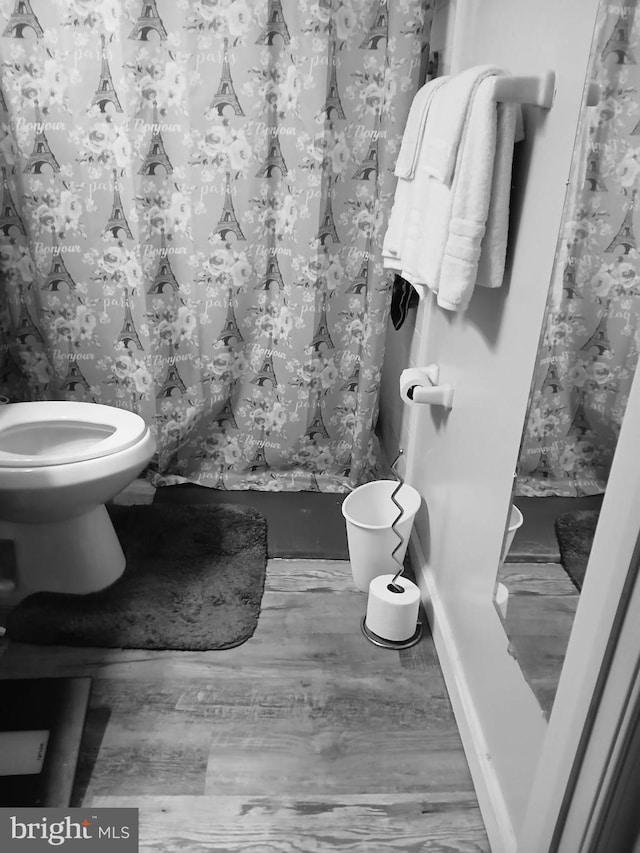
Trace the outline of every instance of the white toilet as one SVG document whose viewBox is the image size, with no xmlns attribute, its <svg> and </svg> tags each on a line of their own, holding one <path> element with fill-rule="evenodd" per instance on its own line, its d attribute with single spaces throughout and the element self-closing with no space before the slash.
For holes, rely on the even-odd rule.
<svg viewBox="0 0 640 853">
<path fill-rule="evenodd" d="M 124 572 L 125 558 L 104 504 L 125 488 L 149 462 L 155 450 L 155 441 L 143 419 L 135 413 L 106 405 L 66 401 L 44 401 L 0 405 L 0 602 L 16 603 L 34 591 L 48 591 L 81 594 L 104 589 Z"/>
</svg>

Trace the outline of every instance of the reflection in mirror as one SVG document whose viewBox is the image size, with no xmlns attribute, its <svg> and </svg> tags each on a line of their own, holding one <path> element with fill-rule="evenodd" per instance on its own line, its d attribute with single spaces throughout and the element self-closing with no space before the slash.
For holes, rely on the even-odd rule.
<svg viewBox="0 0 640 853">
<path fill-rule="evenodd" d="M 498 569 L 495 600 L 513 652 L 547 719 L 550 714 L 584 578 L 597 521 L 637 360 L 640 343 L 640 281 L 635 217 L 640 180 L 639 115 L 640 66 L 635 64 L 640 35 L 640 13 L 635 20 L 636 0 L 613 5 L 601 2 L 594 34 L 585 93 L 601 92 L 597 105 L 584 107 L 578 128 L 559 241 L 524 429 L 512 502 L 522 512 L 522 525 L 514 512 L 509 520 L 513 541 Z"/>
</svg>

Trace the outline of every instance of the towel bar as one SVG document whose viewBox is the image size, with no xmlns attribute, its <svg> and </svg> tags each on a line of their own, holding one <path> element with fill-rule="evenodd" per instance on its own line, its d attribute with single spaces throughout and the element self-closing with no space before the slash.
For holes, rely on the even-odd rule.
<svg viewBox="0 0 640 853">
<path fill-rule="evenodd" d="M 555 86 L 555 72 L 548 71 L 543 75 L 531 77 L 513 76 L 500 76 L 495 78 L 493 97 L 494 101 L 536 105 L 546 109 L 550 108 L 553 101 Z"/>
</svg>

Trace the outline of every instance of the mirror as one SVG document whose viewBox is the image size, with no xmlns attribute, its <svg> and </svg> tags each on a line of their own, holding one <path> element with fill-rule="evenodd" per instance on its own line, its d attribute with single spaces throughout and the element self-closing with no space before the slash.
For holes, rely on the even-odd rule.
<svg viewBox="0 0 640 853">
<path fill-rule="evenodd" d="M 513 653 L 546 718 L 550 716 L 584 576 L 640 346 L 640 269 L 634 219 L 640 175 L 637 137 L 640 129 L 636 107 L 640 85 L 640 73 L 630 50 L 633 16 L 624 14 L 625 7 L 601 4 L 591 51 L 582 115 L 577 132 L 558 245 L 524 427 L 513 493 L 513 503 L 495 589 L 495 601 Z"/>
</svg>

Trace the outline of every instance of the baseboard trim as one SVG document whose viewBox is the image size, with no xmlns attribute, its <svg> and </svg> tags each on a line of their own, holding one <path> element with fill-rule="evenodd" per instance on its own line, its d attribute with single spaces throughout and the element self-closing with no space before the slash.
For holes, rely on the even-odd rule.
<svg viewBox="0 0 640 853">
<path fill-rule="evenodd" d="M 516 837 L 483 733 L 481 723 L 473 697 L 468 688 L 445 608 L 440 598 L 437 587 L 429 570 L 423 550 L 414 529 L 409 544 L 410 558 L 425 610 L 466 756 L 479 805 L 491 847 L 492 853 L 516 853 Z"/>
</svg>

